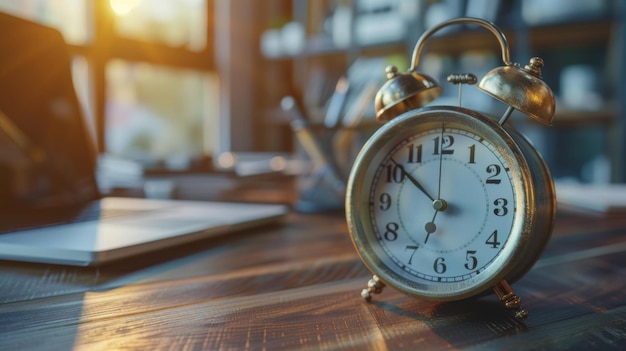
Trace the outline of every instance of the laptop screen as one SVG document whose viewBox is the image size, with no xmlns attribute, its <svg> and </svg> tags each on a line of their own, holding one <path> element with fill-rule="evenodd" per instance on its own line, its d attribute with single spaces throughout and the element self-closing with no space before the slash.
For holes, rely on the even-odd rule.
<svg viewBox="0 0 626 351">
<path fill-rule="evenodd" d="M 0 68 L 0 209 L 23 207 L 55 206 L 81 203 L 98 197 L 98 190 L 95 180 L 95 152 L 73 86 L 69 57 L 61 34 L 56 30 L 6 14 L 0 13 Z"/>
</svg>

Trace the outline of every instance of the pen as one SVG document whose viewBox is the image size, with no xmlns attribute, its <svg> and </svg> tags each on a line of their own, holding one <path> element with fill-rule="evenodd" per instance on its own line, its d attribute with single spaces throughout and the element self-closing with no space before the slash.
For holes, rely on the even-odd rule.
<svg viewBox="0 0 626 351">
<path fill-rule="evenodd" d="M 368 107 L 373 103 L 373 99 L 376 93 L 379 85 L 375 82 L 368 82 L 365 86 L 361 91 L 358 96 L 350 107 L 346 112 L 343 121 L 342 119 L 342 124 L 344 127 L 351 128 L 357 127 L 360 123 L 367 110 Z"/>
<path fill-rule="evenodd" d="M 355 136 L 359 135 L 359 130 L 356 129 L 360 125 L 369 105 L 373 102 L 373 98 L 377 90 L 377 84 L 374 82 L 369 82 L 363 89 L 348 110 L 346 112 L 342 124 L 344 128 L 340 129 L 333 137 L 332 141 L 334 150 L 337 150 L 337 154 L 339 158 L 337 161 L 341 164 L 348 164 L 352 163 L 352 154 L 350 151 Z"/>
<path fill-rule="evenodd" d="M 348 90 L 349 88 L 349 83 L 346 77 L 342 76 L 337 82 L 334 93 L 332 95 L 329 102 L 326 113 L 324 123 L 327 128 L 335 128 L 340 124 L 341 120 L 341 113 L 344 107 Z"/>
<path fill-rule="evenodd" d="M 294 98 L 290 96 L 286 96 L 281 101 L 281 107 L 284 111 L 292 113 L 293 117 L 290 123 L 292 129 L 295 135 L 307 154 L 310 156 L 316 167 L 320 172 L 323 171 L 328 174 L 330 183 L 336 192 L 344 194 L 346 185 L 345 182 L 340 175 L 331 158 L 322 147 L 320 142 L 311 130 L 310 126 L 299 108 Z"/>
</svg>

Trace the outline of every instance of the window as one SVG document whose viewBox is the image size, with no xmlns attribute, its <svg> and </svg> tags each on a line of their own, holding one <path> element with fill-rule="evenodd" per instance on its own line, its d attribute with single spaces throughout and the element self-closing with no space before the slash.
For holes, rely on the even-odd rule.
<svg viewBox="0 0 626 351">
<path fill-rule="evenodd" d="M 206 165 L 206 160 L 217 146 L 218 92 L 218 81 L 214 66 L 212 44 L 212 0 L 0 0 L 0 10 L 57 28 L 62 32 L 73 57 L 73 77 L 78 95 L 100 151 L 140 162 L 146 168 L 187 169 Z"/>
<path fill-rule="evenodd" d="M 193 51 L 201 51 L 205 48 L 207 36 L 206 25 L 206 1 L 198 0 L 170 0 L 166 1 L 160 0 L 155 1 L 125 0 L 110 0 L 111 7 L 116 15 L 114 26 L 116 32 L 119 36 L 139 40 L 163 43 L 172 47 L 183 47 Z"/>
<path fill-rule="evenodd" d="M 210 104 L 208 97 L 217 95 L 210 88 L 218 83 L 212 81 L 212 75 L 193 70 L 141 63 L 135 63 L 117 59 L 109 61 L 106 67 L 107 101 L 105 125 L 105 143 L 110 154 L 128 157 L 137 160 L 149 168 L 188 169 L 192 161 L 201 159 L 205 152 L 210 152 L 210 145 L 205 145 L 204 140 L 213 140 L 212 134 L 216 127 L 213 123 L 217 117 L 209 119 L 205 118 L 217 104 L 217 100 Z"/>
</svg>

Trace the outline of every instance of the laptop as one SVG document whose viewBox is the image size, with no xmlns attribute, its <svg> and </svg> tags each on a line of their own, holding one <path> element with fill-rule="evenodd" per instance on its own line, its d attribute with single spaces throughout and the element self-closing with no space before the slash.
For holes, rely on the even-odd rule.
<svg viewBox="0 0 626 351">
<path fill-rule="evenodd" d="M 72 82 L 70 61 L 63 38 L 57 30 L 12 16 L 0 13 L 0 91 L 0 259 L 82 266 L 97 265 L 214 236 L 277 222 L 288 213 L 288 206 L 280 204 L 236 203 L 113 197 L 101 197 L 96 180 L 97 154 L 80 107 Z"/>
</svg>

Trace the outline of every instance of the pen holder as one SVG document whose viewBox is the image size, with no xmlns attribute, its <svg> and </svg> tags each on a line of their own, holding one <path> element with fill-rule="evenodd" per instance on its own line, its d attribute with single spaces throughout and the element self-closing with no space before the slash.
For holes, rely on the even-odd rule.
<svg viewBox="0 0 626 351">
<path fill-rule="evenodd" d="M 296 144 L 295 149 L 302 166 L 296 180 L 296 184 L 298 195 L 298 200 L 295 205 L 296 210 L 302 212 L 320 212 L 344 209 L 346 183 L 354 158 L 373 130 L 366 128 L 327 128 L 322 125 L 292 126 L 296 137 Z"/>
</svg>

